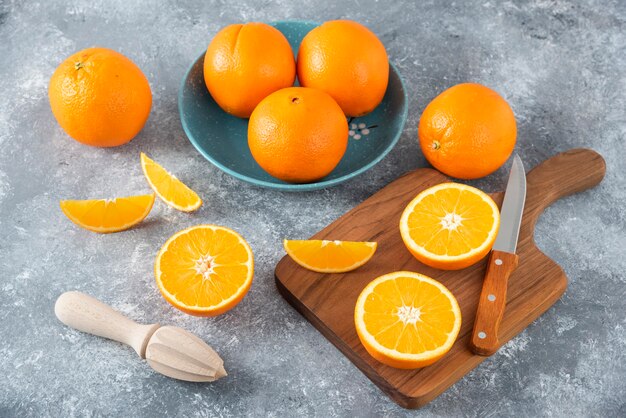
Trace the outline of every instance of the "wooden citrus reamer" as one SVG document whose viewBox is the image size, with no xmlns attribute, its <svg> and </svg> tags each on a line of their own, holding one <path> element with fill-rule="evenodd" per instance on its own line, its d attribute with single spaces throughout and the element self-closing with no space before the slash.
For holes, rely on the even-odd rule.
<svg viewBox="0 0 626 418">
<path fill-rule="evenodd" d="M 97 299 L 77 291 L 71 291 L 62 294 L 57 300 L 55 306 L 55 313 L 58 319 L 65 324 L 78 330 L 117 341 L 131 346 L 141 358 L 146 359 L 149 365 L 158 372 L 172 378 L 195 382 L 211 382 L 227 375 L 223 365 L 223 361 L 215 351 L 202 340 L 188 331 L 172 326 L 160 326 L 159 324 L 143 325 L 136 323 Z"/>
</svg>

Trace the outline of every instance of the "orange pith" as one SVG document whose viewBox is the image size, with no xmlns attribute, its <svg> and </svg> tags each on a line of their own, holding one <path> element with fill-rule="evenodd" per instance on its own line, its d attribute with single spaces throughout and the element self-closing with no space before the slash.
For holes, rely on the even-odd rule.
<svg viewBox="0 0 626 418">
<path fill-rule="evenodd" d="M 165 203 L 174 208 L 186 212 L 190 212 L 196 210 L 202 205 L 202 201 L 198 195 L 191 189 L 142 152 L 140 157 L 143 172 L 149 185 L 155 192 Z"/>
<path fill-rule="evenodd" d="M 288 255 L 298 264 L 310 270 L 323 273 L 338 273 L 351 271 L 365 264 L 375 253 L 377 246 L 377 242 L 362 242 L 340 241 L 318 240 L 284 240 L 283 244 Z"/>
<path fill-rule="evenodd" d="M 416 196 L 407 206 L 400 220 L 400 230 L 403 241 L 411 253 L 422 263 L 437 268 L 451 270 L 467 267 L 482 259 L 490 250 L 495 240 L 500 222 L 500 216 L 498 208 L 494 201 L 483 192 L 473 187 L 455 183 L 443 183 L 425 190 Z"/>
<path fill-rule="evenodd" d="M 247 242 L 236 232 L 225 227 L 206 224 L 188 228 L 173 235 L 163 246 L 157 256 L 155 263 L 155 276 L 158 287 L 165 299 L 175 307 L 189 314 L 199 316 L 215 316 L 230 310 L 241 301 L 251 286 L 254 267 L 253 254 Z"/>
<path fill-rule="evenodd" d="M 450 350 L 458 335 L 461 323 L 461 314 L 457 301 L 447 288 L 440 283 L 426 276 L 413 272 L 402 271 L 386 274 L 368 284 L 359 296 L 355 308 L 355 326 L 360 340 L 370 355 L 382 363 L 396 368 L 411 369 L 428 366 L 442 357 Z"/>
<path fill-rule="evenodd" d="M 60 205 L 61 209 L 68 218 L 77 225 L 91 231 L 101 233 L 109 233 L 122 231 L 128 229 L 142 221 L 149 213 L 154 203 L 155 195 L 153 194 L 132 196 L 109 199 L 85 200 L 61 200 Z"/>
</svg>

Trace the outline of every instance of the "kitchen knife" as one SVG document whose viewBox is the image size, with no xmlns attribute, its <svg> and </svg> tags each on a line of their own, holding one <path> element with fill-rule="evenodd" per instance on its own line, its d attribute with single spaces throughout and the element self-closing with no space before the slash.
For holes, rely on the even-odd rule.
<svg viewBox="0 0 626 418">
<path fill-rule="evenodd" d="M 470 343 L 470 347 L 475 354 L 487 356 L 496 352 L 499 347 L 498 333 L 499 325 L 505 309 L 508 278 L 518 265 L 518 257 L 515 252 L 517 244 L 526 194 L 526 177 L 523 164 L 519 156 L 515 155 L 509 177 L 501 210 L 501 218 L 500 227 L 488 262 L 478 306 Z"/>
</svg>

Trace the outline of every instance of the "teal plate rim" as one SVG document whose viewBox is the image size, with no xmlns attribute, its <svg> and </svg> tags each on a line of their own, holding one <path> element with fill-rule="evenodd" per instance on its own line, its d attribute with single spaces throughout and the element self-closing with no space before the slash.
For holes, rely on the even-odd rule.
<svg viewBox="0 0 626 418">
<path fill-rule="evenodd" d="M 391 70 L 397 77 L 400 84 L 403 101 L 401 119 L 401 127 L 397 131 L 387 147 L 380 152 L 373 160 L 359 168 L 342 176 L 327 180 L 309 183 L 276 183 L 263 180 L 245 175 L 224 165 L 208 154 L 191 133 L 188 123 L 183 116 L 182 102 L 184 89 L 186 83 L 192 71 L 199 61 L 204 58 L 205 52 L 202 52 L 199 57 L 195 60 L 186 71 L 179 88 L 177 96 L 178 104 L 179 118 L 185 134 L 194 147 L 205 159 L 224 172 L 238 179 L 253 185 L 278 190 L 295 192 L 302 191 L 310 191 L 322 189 L 337 185 L 353 178 L 369 170 L 379 163 L 395 146 L 403 133 L 408 115 L 408 97 L 404 81 L 398 70 L 391 61 L 389 63 Z M 267 23 L 273 26 L 277 25 L 302 24 L 319 26 L 322 23 L 308 20 L 280 20 Z"/>
</svg>

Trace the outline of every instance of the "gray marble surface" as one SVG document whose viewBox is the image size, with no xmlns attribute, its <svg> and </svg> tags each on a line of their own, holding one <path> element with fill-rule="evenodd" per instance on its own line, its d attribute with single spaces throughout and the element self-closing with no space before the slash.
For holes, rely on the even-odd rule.
<svg viewBox="0 0 626 418">
<path fill-rule="evenodd" d="M 626 416 L 626 143 L 626 3 L 620 0 L 554 1 L 349 1 L 207 2 L 192 0 L 167 2 L 83 0 L 69 2 L 0 0 L 0 411 L 0 416 L 321 416 Z M 570 279 L 568 290 L 557 304 L 516 338 L 421 411 L 406 411 L 395 405 L 279 296 L 273 282 L 273 267 L 283 255 L 282 237 L 307 237 L 408 170 L 427 165 L 416 142 L 418 117 L 429 100 L 450 85 L 471 80 L 496 88 L 511 104 L 517 117 L 519 133 L 516 149 L 529 168 L 559 151 L 588 146 L 605 155 L 608 175 L 599 187 L 554 203 L 537 222 L 536 244 L 562 266 Z M 399 144 L 377 167 L 344 185 L 319 192 L 291 194 L 256 188 L 228 176 L 206 162 L 186 140 L 177 114 L 177 91 L 184 72 L 220 27 L 233 22 L 290 19 L 328 20 L 342 17 L 363 22 L 378 34 L 405 79 L 410 100 L 409 118 Z M 47 101 L 47 83 L 56 66 L 73 52 L 94 45 L 110 47 L 132 58 L 147 75 L 155 95 L 151 116 L 143 131 L 128 145 L 113 149 L 88 148 L 69 139 L 54 120 Z M 208 221 L 234 228 L 248 239 L 255 253 L 257 269 L 253 286 L 244 301 L 229 313 L 214 319 L 192 318 L 172 308 L 157 291 L 152 271 L 154 256 L 167 237 L 186 226 Z M 155 374 L 129 348 L 63 327 L 52 314 L 57 295 L 74 288 L 96 296 L 138 321 L 179 325 L 207 339 L 224 357 L 230 376 L 215 384 L 203 385 L 178 382 Z M 181 214 L 159 203 L 141 227 L 119 234 L 99 235 L 76 228 L 59 210 L 58 199 L 108 197 L 148 191 L 137 158 L 144 150 L 180 176 L 204 197 L 205 205 L 194 215 Z M 507 169 L 472 183 L 489 191 L 502 190 Z"/>
</svg>

